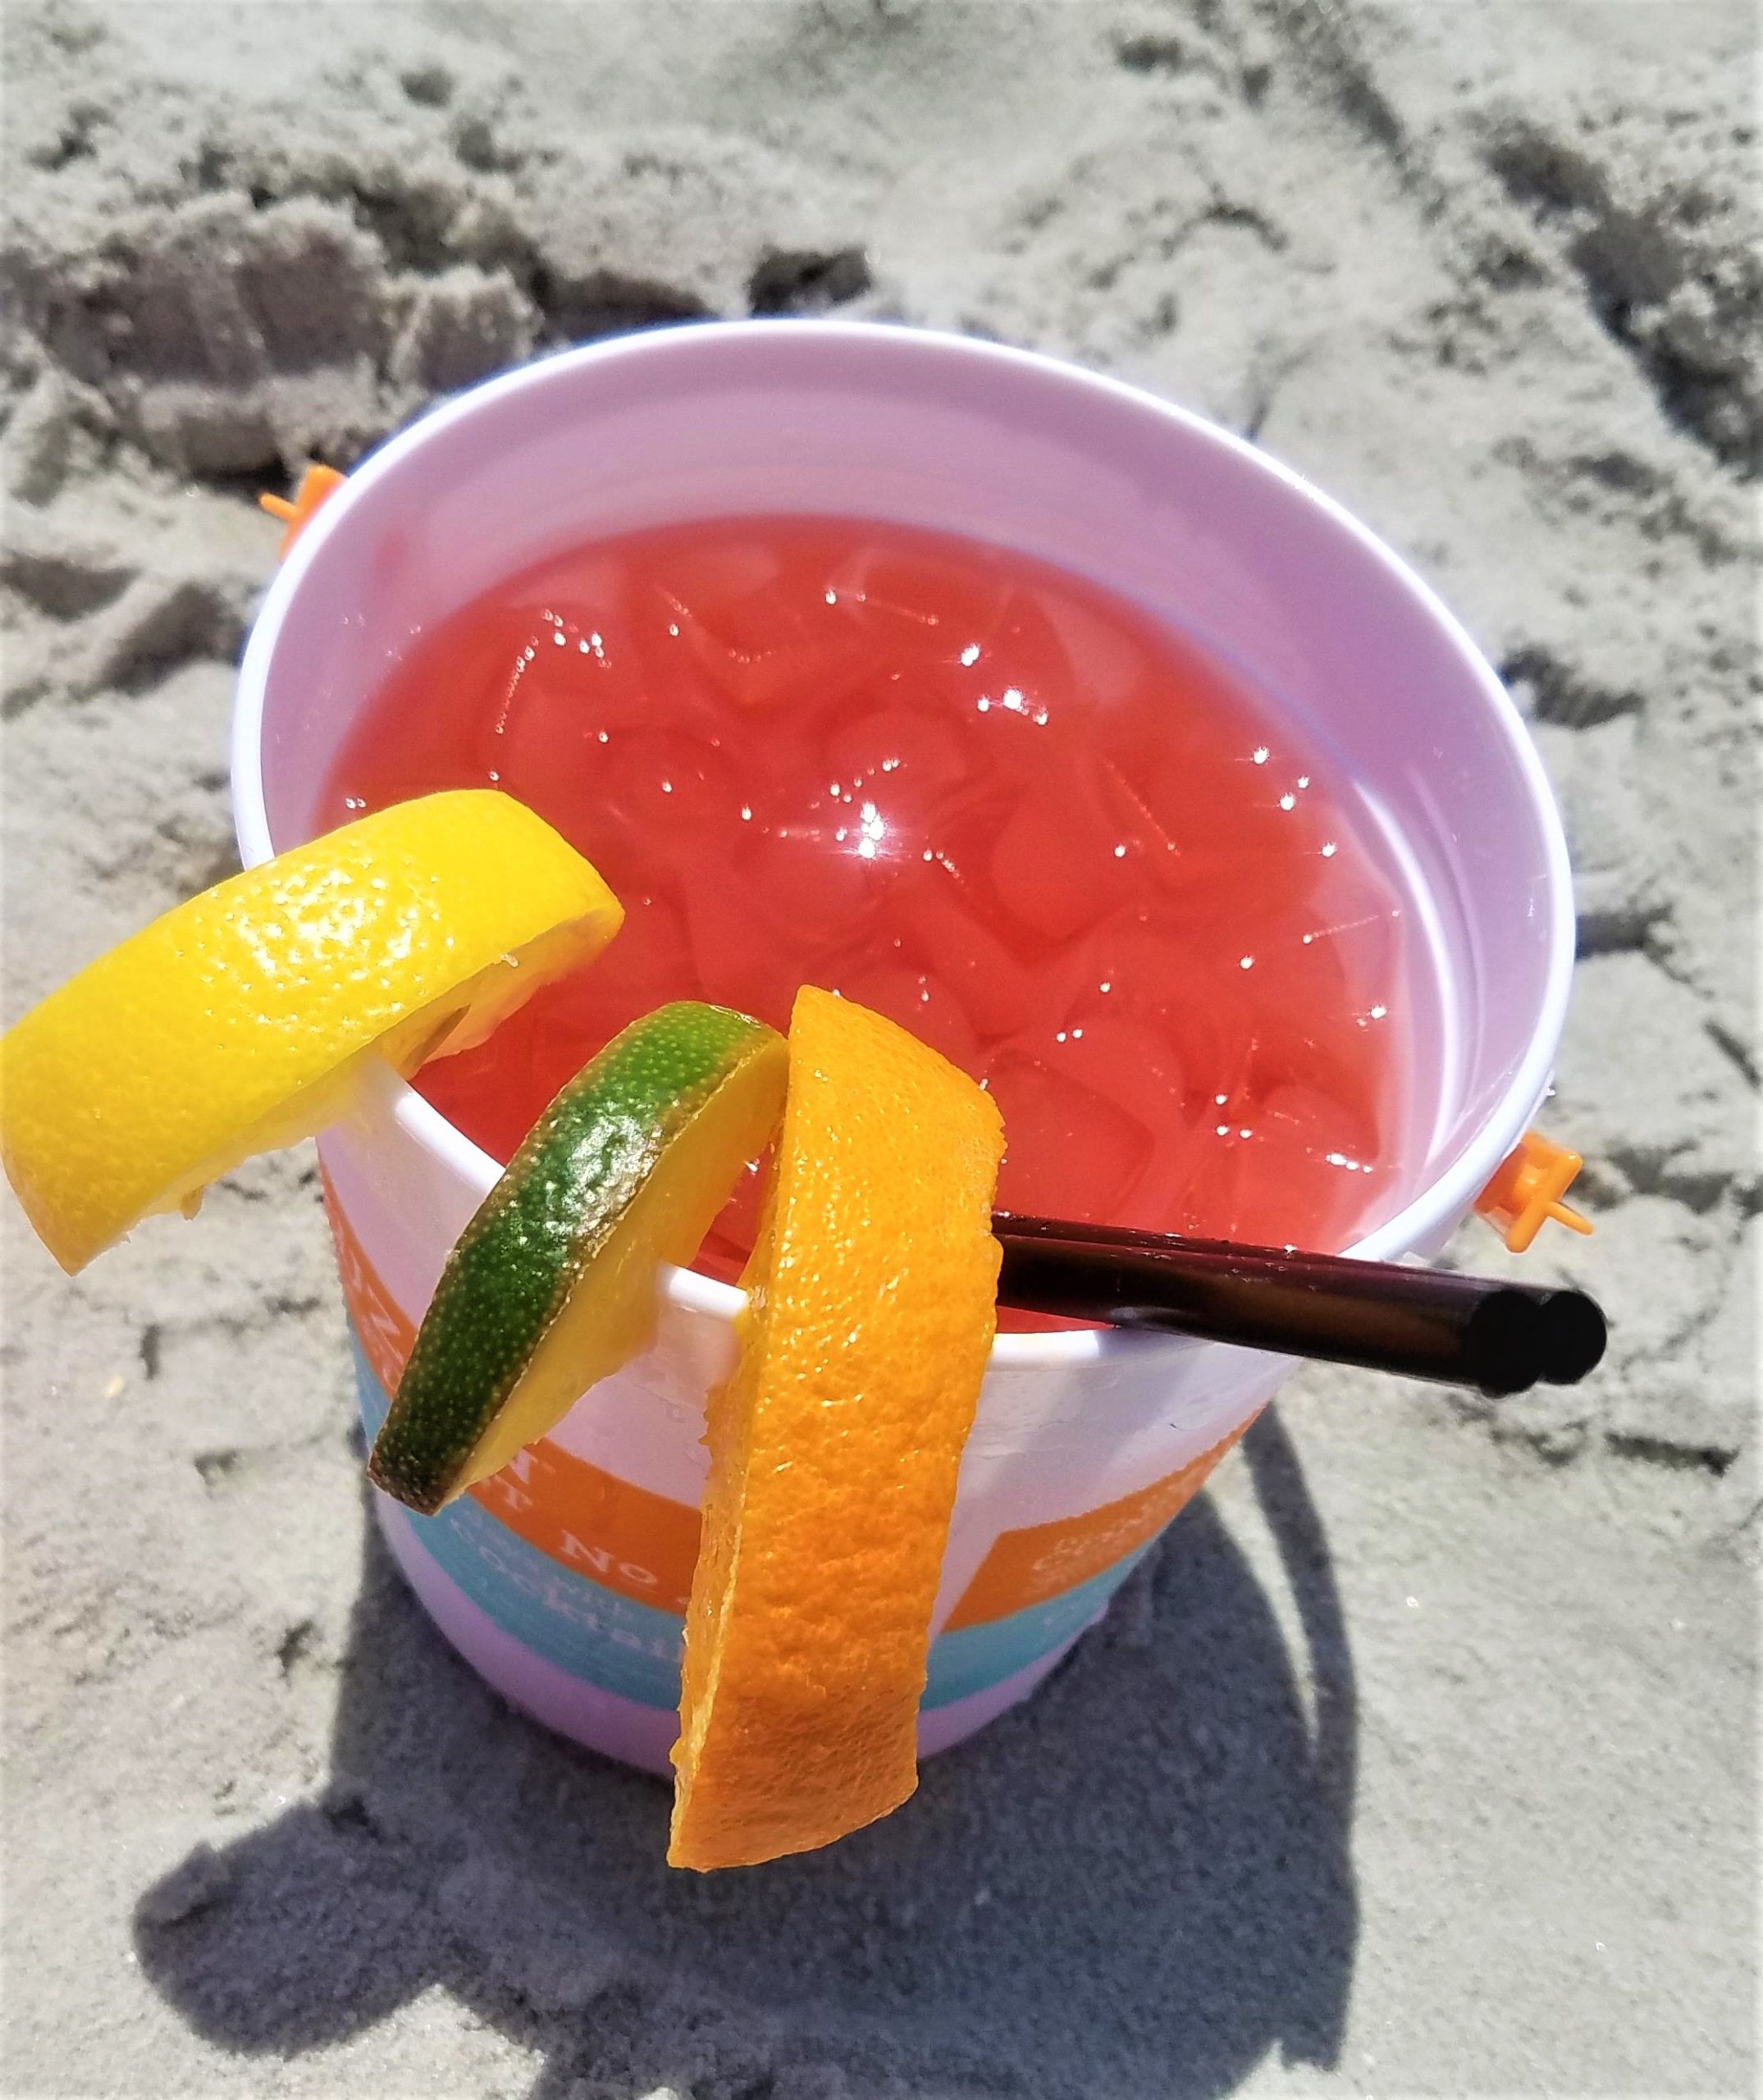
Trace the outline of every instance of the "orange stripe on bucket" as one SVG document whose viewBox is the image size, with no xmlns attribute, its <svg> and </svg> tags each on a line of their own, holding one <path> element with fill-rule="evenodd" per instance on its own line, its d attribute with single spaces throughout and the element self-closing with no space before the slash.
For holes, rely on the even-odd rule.
<svg viewBox="0 0 1763 2100">
<path fill-rule="evenodd" d="M 998 1537 L 947 1623 L 948 1632 L 1001 1618 L 1053 1598 L 1095 1577 L 1155 1536 L 1199 1491 L 1219 1461 L 1245 1432 L 1246 1422 L 1185 1468 L 1131 1495 L 1083 1514 L 1006 1532 Z"/>
<path fill-rule="evenodd" d="M 697 1509 L 638 1487 L 543 1440 L 519 1454 L 504 1471 L 467 1491 L 500 1522 L 549 1557 L 624 1596 L 665 1610 L 683 1613 L 698 1550 L 700 1522 Z M 414 1340 L 415 1326 L 385 1286 L 344 1212 L 327 1177 L 321 1177 L 345 1301 L 369 1368 L 388 1395 L 395 1391 Z"/>
</svg>

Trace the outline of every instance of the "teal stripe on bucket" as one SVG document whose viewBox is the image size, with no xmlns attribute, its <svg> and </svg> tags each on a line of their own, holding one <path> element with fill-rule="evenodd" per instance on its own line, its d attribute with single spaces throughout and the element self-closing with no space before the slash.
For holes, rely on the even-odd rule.
<svg viewBox="0 0 1763 2100">
<path fill-rule="evenodd" d="M 1039 1659 L 1078 1632 L 1102 1609 L 1149 1548 L 1148 1542 L 1088 1581 L 1041 1603 L 1001 1618 L 942 1634 L 930 1649 L 927 1687 L 920 1706 L 927 1711 L 988 1688 Z"/>
</svg>

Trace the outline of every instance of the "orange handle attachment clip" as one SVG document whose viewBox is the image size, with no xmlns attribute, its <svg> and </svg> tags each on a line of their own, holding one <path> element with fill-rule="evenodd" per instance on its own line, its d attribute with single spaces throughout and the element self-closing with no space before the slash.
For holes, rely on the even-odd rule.
<svg viewBox="0 0 1763 2100">
<path fill-rule="evenodd" d="M 285 559 L 299 534 L 325 501 L 341 486 L 345 477 L 335 469 L 318 463 L 306 468 L 293 500 L 267 493 L 258 495 L 260 508 L 285 522 L 286 527 L 278 553 L 278 559 Z"/>
<path fill-rule="evenodd" d="M 1560 1147 L 1536 1131 L 1528 1131 L 1501 1165 L 1475 1202 L 1474 1209 L 1500 1233 L 1509 1250 L 1522 1253 L 1531 1246 L 1544 1225 L 1552 1220 L 1585 1235 L 1595 1230 L 1588 1219 L 1560 1200 L 1583 1169 L 1583 1157 Z"/>
</svg>

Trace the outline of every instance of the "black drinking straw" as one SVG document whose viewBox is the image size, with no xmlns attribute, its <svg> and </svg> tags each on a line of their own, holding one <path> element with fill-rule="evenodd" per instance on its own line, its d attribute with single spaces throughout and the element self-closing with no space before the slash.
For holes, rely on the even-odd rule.
<svg viewBox="0 0 1763 2100">
<path fill-rule="evenodd" d="M 1134 1328 L 1156 1330 L 1477 1388 L 1495 1397 L 1524 1392 L 1537 1383 L 1577 1384 L 1601 1360 L 1607 1334 L 1603 1312 L 1590 1298 L 1575 1290 L 1533 1287 L 1440 1271 L 998 1212 L 993 1227 L 1003 1248 L 998 1302 L 1012 1308 Z"/>
</svg>

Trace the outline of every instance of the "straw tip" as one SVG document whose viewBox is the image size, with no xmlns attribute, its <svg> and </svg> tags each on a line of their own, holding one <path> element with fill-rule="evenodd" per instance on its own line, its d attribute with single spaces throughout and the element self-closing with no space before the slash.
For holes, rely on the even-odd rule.
<svg viewBox="0 0 1763 2100">
<path fill-rule="evenodd" d="M 1607 1346 L 1608 1325 L 1601 1308 L 1590 1297 L 1580 1292 L 1564 1290 L 1551 1293 L 1544 1302 L 1540 1350 L 1541 1375 L 1547 1382 L 1563 1386 L 1579 1382 L 1601 1363 Z"/>
</svg>

